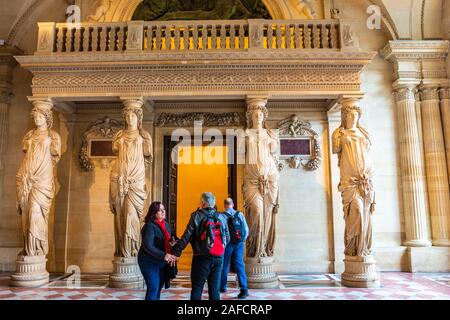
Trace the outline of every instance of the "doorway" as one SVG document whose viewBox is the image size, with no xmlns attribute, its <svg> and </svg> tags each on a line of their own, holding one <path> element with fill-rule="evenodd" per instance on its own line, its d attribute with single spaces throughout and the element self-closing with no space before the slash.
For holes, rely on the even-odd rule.
<svg viewBox="0 0 450 320">
<path fill-rule="evenodd" d="M 236 168 L 236 137 L 224 137 L 223 144 L 211 146 L 210 142 L 193 145 L 178 145 L 179 141 L 171 141 L 171 136 L 164 136 L 164 158 L 163 173 L 164 185 L 163 200 L 167 210 L 168 221 L 178 237 L 181 237 L 189 221 L 191 214 L 199 205 L 201 192 L 213 192 L 216 198 L 216 204 L 219 211 L 223 210 L 223 201 L 227 196 L 234 199 L 237 207 Z M 192 249 L 189 244 L 183 252 L 178 264 L 179 270 L 189 270 L 191 266 L 192 254 Z"/>
</svg>

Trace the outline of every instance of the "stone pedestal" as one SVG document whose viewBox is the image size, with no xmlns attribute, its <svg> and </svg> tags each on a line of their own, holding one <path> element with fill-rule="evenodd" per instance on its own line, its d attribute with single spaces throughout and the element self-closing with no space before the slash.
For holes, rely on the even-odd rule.
<svg viewBox="0 0 450 320">
<path fill-rule="evenodd" d="M 46 269 L 46 264 L 47 260 L 45 256 L 19 256 L 16 261 L 16 273 L 11 276 L 11 280 L 10 284 L 13 286 L 22 287 L 36 287 L 41 286 L 49 282 L 49 274 Z"/>
<path fill-rule="evenodd" d="M 345 270 L 341 276 L 341 283 L 346 286 L 350 287 L 365 288 L 372 288 L 380 286 L 379 277 L 376 271 L 376 267 L 374 257 L 371 255 L 363 257 L 351 256 L 345 256 L 344 262 L 345 266 Z"/>
<path fill-rule="evenodd" d="M 133 289 L 136 288 L 143 288 L 143 278 L 140 271 L 137 261 L 137 257 L 130 257 L 126 258 L 122 257 L 115 257 L 113 261 L 113 272 L 110 276 L 110 281 L 109 283 L 110 287 L 117 288 Z"/>
<path fill-rule="evenodd" d="M 264 258 L 246 258 L 246 271 L 248 283 L 248 287 L 252 289 L 271 289 L 278 288 L 279 284 L 278 277 L 274 271 L 273 266 L 273 257 L 266 257 Z"/>
</svg>

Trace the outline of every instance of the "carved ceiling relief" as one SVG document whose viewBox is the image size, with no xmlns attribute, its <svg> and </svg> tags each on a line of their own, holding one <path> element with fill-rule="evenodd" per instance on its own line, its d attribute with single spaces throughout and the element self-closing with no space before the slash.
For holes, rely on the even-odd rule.
<svg viewBox="0 0 450 320">
<path fill-rule="evenodd" d="M 122 122 L 110 118 L 106 116 L 91 123 L 83 135 L 81 146 L 78 157 L 79 159 L 80 168 L 85 171 L 92 171 L 94 167 L 94 161 L 98 161 L 102 168 L 109 168 L 110 164 L 116 157 L 116 156 L 112 154 L 112 140 L 114 135 L 125 126 Z"/>
<path fill-rule="evenodd" d="M 292 169 L 297 169 L 301 167 L 311 171 L 316 170 L 319 168 L 321 161 L 321 150 L 317 132 L 312 129 L 310 122 L 302 120 L 301 121 L 297 115 L 292 115 L 290 118 L 282 120 L 278 124 L 280 139 L 279 170 L 283 170 L 285 163 Z"/>
</svg>

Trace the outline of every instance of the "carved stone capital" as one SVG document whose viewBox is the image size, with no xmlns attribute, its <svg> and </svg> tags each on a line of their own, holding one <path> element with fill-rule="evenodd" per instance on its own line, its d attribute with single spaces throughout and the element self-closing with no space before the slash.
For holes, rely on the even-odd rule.
<svg viewBox="0 0 450 320">
<path fill-rule="evenodd" d="M 250 95 L 246 97 L 247 109 L 249 110 L 265 108 L 267 104 L 268 100 L 269 97 L 266 95 Z"/>
<path fill-rule="evenodd" d="M 51 110 L 53 107 L 53 102 L 51 98 L 30 97 L 29 98 L 28 96 L 28 100 L 32 103 L 34 109 L 47 110 Z"/>
<path fill-rule="evenodd" d="M 361 98 L 359 97 L 344 97 L 346 98 L 342 98 L 342 101 L 341 99 L 340 103 L 342 106 L 342 108 L 351 108 L 355 106 L 359 107 L 359 105 Z"/>
<path fill-rule="evenodd" d="M 121 97 L 122 103 L 123 101 L 124 108 L 141 109 L 144 103 L 144 101 L 142 97 Z"/>
<path fill-rule="evenodd" d="M 450 88 L 443 88 L 439 90 L 440 99 L 443 100 L 450 100 Z"/>
<path fill-rule="evenodd" d="M 421 95 L 422 101 L 433 100 L 439 100 L 439 95 L 438 88 L 432 87 L 428 87 L 426 88 L 421 88 Z"/>
<path fill-rule="evenodd" d="M 415 87 L 416 86 L 409 86 L 405 87 L 399 88 L 394 92 L 395 94 L 397 102 L 398 101 L 410 100 L 415 101 L 415 96 L 417 91 Z"/>
</svg>

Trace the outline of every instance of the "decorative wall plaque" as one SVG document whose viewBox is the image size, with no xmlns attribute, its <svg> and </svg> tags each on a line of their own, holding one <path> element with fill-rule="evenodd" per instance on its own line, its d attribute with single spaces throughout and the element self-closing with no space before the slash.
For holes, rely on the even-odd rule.
<svg viewBox="0 0 450 320">
<path fill-rule="evenodd" d="M 83 135 L 82 142 L 79 154 L 79 162 L 82 169 L 86 171 L 93 171 L 93 160 L 99 160 L 102 167 L 107 168 L 112 160 L 117 157 L 112 152 L 112 140 L 114 135 L 123 128 L 122 122 L 110 118 L 108 116 L 97 120 L 91 124 Z"/>
<path fill-rule="evenodd" d="M 307 121 L 299 120 L 298 115 L 293 115 L 288 119 L 283 120 L 279 123 L 280 145 L 279 168 L 283 169 L 284 166 L 282 162 L 283 160 L 292 168 L 296 169 L 302 166 L 309 170 L 317 170 L 321 161 L 321 152 L 320 145 L 318 141 L 318 134 L 311 128 L 311 124 Z"/>
</svg>

